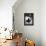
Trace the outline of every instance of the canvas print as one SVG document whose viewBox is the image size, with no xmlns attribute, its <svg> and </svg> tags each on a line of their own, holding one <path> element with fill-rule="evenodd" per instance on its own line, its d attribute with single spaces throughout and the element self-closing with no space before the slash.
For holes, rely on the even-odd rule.
<svg viewBox="0 0 46 46">
<path fill-rule="evenodd" d="M 24 25 L 33 25 L 34 23 L 34 14 L 32 13 L 24 13 Z"/>
</svg>

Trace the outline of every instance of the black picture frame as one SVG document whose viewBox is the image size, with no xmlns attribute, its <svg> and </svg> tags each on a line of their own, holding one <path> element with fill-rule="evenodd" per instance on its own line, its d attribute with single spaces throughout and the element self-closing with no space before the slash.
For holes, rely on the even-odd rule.
<svg viewBox="0 0 46 46">
<path fill-rule="evenodd" d="M 34 13 L 24 13 L 24 25 L 34 25 Z"/>
</svg>

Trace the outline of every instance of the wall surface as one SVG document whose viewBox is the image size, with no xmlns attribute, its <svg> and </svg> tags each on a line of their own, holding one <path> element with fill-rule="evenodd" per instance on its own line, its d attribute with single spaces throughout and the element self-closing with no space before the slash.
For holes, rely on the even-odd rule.
<svg viewBox="0 0 46 46">
<path fill-rule="evenodd" d="M 24 0 L 20 3 L 21 4 L 16 7 L 18 8 L 14 7 L 14 14 L 15 24 L 15 28 L 19 31 L 17 32 L 22 32 L 25 39 L 27 38 L 28 39 L 34 40 L 36 45 L 37 46 L 41 46 L 41 32 L 40 34 L 41 30 L 41 0 Z M 32 13 L 33 11 L 34 15 L 34 25 L 32 26 L 24 26 L 24 13 Z M 14 6 L 16 6 L 15 4 Z"/>
<path fill-rule="evenodd" d="M 42 0 L 41 5 L 41 36 L 42 46 L 46 46 L 46 0 Z"/>
<path fill-rule="evenodd" d="M 17 1 L 15 0 L 0 0 L 0 27 L 6 27 L 10 29 L 12 28 L 12 8 L 13 4 Z"/>
</svg>

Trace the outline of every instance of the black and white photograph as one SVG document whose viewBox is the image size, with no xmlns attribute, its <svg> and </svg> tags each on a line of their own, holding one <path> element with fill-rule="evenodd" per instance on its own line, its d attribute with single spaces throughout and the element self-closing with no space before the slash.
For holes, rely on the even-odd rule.
<svg viewBox="0 0 46 46">
<path fill-rule="evenodd" d="M 35 14 L 31 13 L 24 13 L 24 25 L 33 25 L 34 23 L 34 16 L 33 15 Z"/>
</svg>

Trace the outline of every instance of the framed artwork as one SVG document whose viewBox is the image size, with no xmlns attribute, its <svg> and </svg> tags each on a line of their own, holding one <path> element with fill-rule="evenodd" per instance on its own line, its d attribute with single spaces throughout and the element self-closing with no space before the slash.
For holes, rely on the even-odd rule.
<svg viewBox="0 0 46 46">
<path fill-rule="evenodd" d="M 34 13 L 24 13 L 24 25 L 34 25 Z"/>
</svg>

